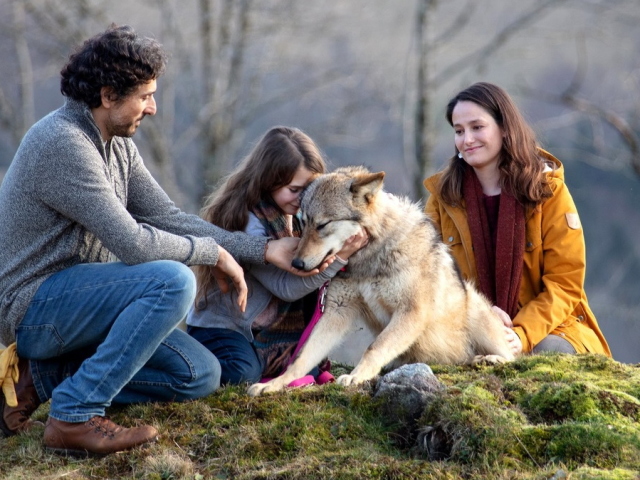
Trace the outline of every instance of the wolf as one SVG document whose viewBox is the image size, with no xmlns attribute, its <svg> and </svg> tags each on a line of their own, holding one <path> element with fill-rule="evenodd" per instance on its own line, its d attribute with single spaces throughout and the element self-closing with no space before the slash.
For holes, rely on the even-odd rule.
<svg viewBox="0 0 640 480">
<path fill-rule="evenodd" d="M 469 282 L 463 280 L 447 247 L 442 241 L 434 225 L 418 205 L 406 198 L 383 191 L 384 172 L 373 172 L 362 166 L 340 168 L 316 178 L 307 188 L 301 197 L 302 235 L 292 265 L 307 272 L 318 267 L 329 256 L 339 251 L 344 242 L 362 228 L 368 233 L 369 243 L 350 257 L 347 267 L 331 281 L 326 291 L 325 311 L 295 360 L 282 375 L 266 383 L 253 384 L 247 392 L 253 396 L 280 390 L 295 379 L 303 376 L 330 354 L 350 333 L 365 326 L 373 333 L 374 339 L 350 374 L 340 376 L 336 382 L 345 386 L 359 384 L 375 377 L 385 366 L 393 368 L 408 363 L 468 364 L 508 362 L 514 359 L 506 340 L 502 321 L 492 310 L 490 302 Z"/>
</svg>

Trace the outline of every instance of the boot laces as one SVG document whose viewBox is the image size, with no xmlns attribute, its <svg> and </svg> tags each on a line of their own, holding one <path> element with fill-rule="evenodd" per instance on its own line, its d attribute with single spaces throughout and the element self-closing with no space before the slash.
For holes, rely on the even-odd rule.
<svg viewBox="0 0 640 480">
<path fill-rule="evenodd" d="M 89 426 L 93 427 L 95 433 L 111 439 L 113 439 L 115 436 L 122 428 L 107 418 L 103 417 L 96 416 L 89 421 Z"/>
</svg>

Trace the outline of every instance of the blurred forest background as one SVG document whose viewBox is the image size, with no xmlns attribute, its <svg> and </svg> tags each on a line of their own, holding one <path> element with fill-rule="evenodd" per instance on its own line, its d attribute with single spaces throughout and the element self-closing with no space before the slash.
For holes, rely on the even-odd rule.
<svg viewBox="0 0 640 480">
<path fill-rule="evenodd" d="M 386 171 L 386 190 L 424 202 L 423 178 L 443 167 L 453 150 L 453 134 L 444 117 L 445 103 L 459 90 L 479 80 L 498 83 L 511 93 L 537 132 L 541 143 L 565 163 L 567 181 L 579 209 L 587 242 L 587 294 L 617 361 L 640 363 L 640 145 L 640 2 L 636 0 L 356 0 L 331 1 L 253 0 L 0 0 L 0 178 L 5 172 L 25 131 L 37 120 L 64 102 L 59 90 L 59 72 L 73 47 L 112 23 L 132 25 L 139 33 L 156 37 L 172 55 L 167 73 L 159 82 L 157 116 L 145 119 L 135 139 L 149 168 L 180 207 L 197 214 L 203 198 L 269 127 L 278 124 L 300 127 L 317 141 L 333 166 L 360 164 Z"/>
</svg>

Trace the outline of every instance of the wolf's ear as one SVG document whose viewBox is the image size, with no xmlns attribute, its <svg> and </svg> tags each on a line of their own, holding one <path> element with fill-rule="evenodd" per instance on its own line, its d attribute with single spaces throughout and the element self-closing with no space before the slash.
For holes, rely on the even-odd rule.
<svg viewBox="0 0 640 480">
<path fill-rule="evenodd" d="M 379 192 L 383 185 L 383 180 L 386 172 L 381 172 L 359 175 L 354 178 L 350 187 L 350 191 L 354 194 L 354 198 L 362 198 L 368 203 L 370 203 L 373 197 Z"/>
</svg>

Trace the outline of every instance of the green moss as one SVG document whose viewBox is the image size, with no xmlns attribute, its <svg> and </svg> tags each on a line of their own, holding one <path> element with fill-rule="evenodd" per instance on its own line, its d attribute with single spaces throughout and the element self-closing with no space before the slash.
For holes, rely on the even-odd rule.
<svg viewBox="0 0 640 480">
<path fill-rule="evenodd" d="M 475 464 L 481 461 L 485 465 L 493 463 L 538 466 L 552 465 L 561 462 L 574 469 L 584 465 L 607 469 L 622 465 L 635 468 L 640 467 L 640 401 L 638 397 L 639 369 L 633 365 L 625 365 L 599 355 L 540 355 L 521 358 L 514 362 L 492 367 L 438 367 L 433 370 L 447 387 L 426 410 L 420 421 L 424 429 L 436 429 L 446 440 L 450 461 Z"/>
<path fill-rule="evenodd" d="M 574 480 L 638 480 L 640 473 L 636 470 L 632 470 L 617 468 L 610 470 L 604 470 L 592 468 L 580 468 L 572 473 L 571 479 Z"/>
<path fill-rule="evenodd" d="M 530 395 L 526 395 L 520 405 L 535 423 L 557 423 L 565 420 L 588 421 L 602 416 L 598 408 L 597 395 L 598 390 L 595 386 L 582 382 L 578 382 L 570 384 L 552 383 L 544 383 L 538 391 Z"/>
<path fill-rule="evenodd" d="M 571 420 L 580 422 L 593 421 L 611 422 L 617 419 L 627 418 L 632 421 L 637 421 L 640 416 L 640 401 L 624 392 L 602 389 L 591 383 L 585 382 L 577 382 L 569 384 L 548 383 L 542 385 L 537 392 L 524 396 L 521 401 L 521 406 L 533 422 L 541 422 L 556 423 Z"/>
<path fill-rule="evenodd" d="M 601 468 L 611 468 L 623 464 L 630 466 L 638 466 L 638 454 L 640 447 L 637 433 L 624 428 L 618 428 L 601 424 L 583 423 L 567 423 L 559 425 L 547 426 L 523 427 L 518 434 L 523 450 L 535 463 L 542 464 L 563 462 L 571 468 L 576 468 L 581 465 L 595 466 Z"/>
<path fill-rule="evenodd" d="M 431 365 L 432 369 L 446 388 L 436 393 L 419 420 L 418 432 L 399 429 L 372 399 L 372 386 L 345 389 L 335 384 L 291 390 L 278 394 L 255 398 L 248 397 L 245 387 L 225 387 L 208 397 L 190 403 L 144 404 L 112 409 L 108 412 L 116 422 L 129 426 L 145 421 L 154 425 L 162 432 L 158 444 L 101 459 L 75 460 L 50 455 L 42 449 L 42 429 L 0 441 L 0 478 L 67 478 L 74 480 L 94 478 L 173 479 L 229 478 L 238 479 L 314 479 L 329 478 L 352 479 L 447 479 L 546 480 L 552 478 L 625 480 L 640 477 L 640 368 L 636 365 L 626 365 L 598 355 L 540 355 L 501 365 L 476 367 Z M 427 431 L 437 431 L 447 444 L 447 461 L 426 461 L 419 439 Z M 46 404 L 35 415 L 46 420 Z"/>
<path fill-rule="evenodd" d="M 436 399 L 428 405 L 419 423 L 426 428 L 434 428 L 444 435 L 450 447 L 450 458 L 458 462 L 472 463 L 481 457 L 485 463 L 493 463 L 503 456 L 507 457 L 516 453 L 518 445 L 514 437 L 519 425 L 525 421 L 524 416 L 516 409 L 511 409 L 501 395 L 497 395 L 477 383 L 473 383 L 466 386 L 452 387 L 436 395 Z"/>
</svg>

